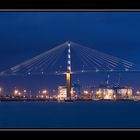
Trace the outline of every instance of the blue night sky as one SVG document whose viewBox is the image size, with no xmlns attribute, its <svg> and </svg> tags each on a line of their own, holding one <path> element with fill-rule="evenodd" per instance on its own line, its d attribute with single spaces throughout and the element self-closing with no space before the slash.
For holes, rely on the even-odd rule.
<svg viewBox="0 0 140 140">
<path fill-rule="evenodd" d="M 0 70 L 2 71 L 21 62 L 33 57 L 58 45 L 68 40 L 71 40 L 89 47 L 127 60 L 135 63 L 140 65 L 140 12 L 0 12 Z M 138 75 L 129 76 L 134 80 Z"/>
</svg>

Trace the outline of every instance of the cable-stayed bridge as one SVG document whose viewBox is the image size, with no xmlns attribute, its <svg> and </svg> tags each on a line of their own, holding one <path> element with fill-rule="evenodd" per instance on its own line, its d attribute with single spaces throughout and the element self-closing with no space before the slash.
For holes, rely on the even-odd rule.
<svg viewBox="0 0 140 140">
<path fill-rule="evenodd" d="M 21 76 L 30 75 L 46 75 L 50 74 L 59 75 L 65 74 L 66 76 L 67 99 L 67 100 L 71 100 L 71 75 L 74 74 L 89 72 L 135 72 L 139 72 L 140 70 L 140 66 L 138 65 L 123 59 L 118 58 L 108 54 L 86 47 L 71 41 L 67 41 L 62 44 L 57 46 L 52 49 L 32 58 L 15 66 L 10 68 L 7 70 L 0 72 L 0 76 L 10 76 L 23 75 Z"/>
<path fill-rule="evenodd" d="M 28 60 L 10 68 L 4 71 L 0 72 L 0 76 L 25 75 L 35 75 L 60 74 L 64 74 L 67 72 L 69 63 L 70 63 L 70 70 L 73 74 L 89 72 L 135 72 L 135 71 L 139 72 L 140 70 L 140 65 L 135 64 L 126 60 L 101 52 L 98 51 L 76 43 L 71 41 L 67 41 L 43 53 Z"/>
</svg>

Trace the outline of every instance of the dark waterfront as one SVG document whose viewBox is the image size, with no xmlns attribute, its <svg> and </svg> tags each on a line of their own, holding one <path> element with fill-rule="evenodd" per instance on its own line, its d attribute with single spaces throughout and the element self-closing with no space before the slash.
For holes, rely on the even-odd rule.
<svg viewBox="0 0 140 140">
<path fill-rule="evenodd" d="M 140 128 L 140 102 L 138 101 L 92 101 L 86 102 L 88 101 L 82 102 L 68 102 L 67 103 L 63 102 L 8 102 L 0 102 L 0 128 Z"/>
</svg>

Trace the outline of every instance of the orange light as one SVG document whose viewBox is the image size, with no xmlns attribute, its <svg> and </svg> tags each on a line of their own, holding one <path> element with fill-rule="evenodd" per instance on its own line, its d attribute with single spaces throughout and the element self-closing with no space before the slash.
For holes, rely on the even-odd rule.
<svg viewBox="0 0 140 140">
<path fill-rule="evenodd" d="M 45 94 L 47 93 L 47 90 L 43 90 L 42 93 Z"/>
<path fill-rule="evenodd" d="M 17 96 L 19 91 L 17 90 L 15 90 L 14 93 L 15 96 Z"/>
<path fill-rule="evenodd" d="M 19 92 L 18 95 L 21 96 L 21 92 Z"/>
<path fill-rule="evenodd" d="M 0 92 L 2 92 L 2 88 L 0 86 Z"/>
<path fill-rule="evenodd" d="M 85 89 L 84 94 L 86 94 L 87 96 L 88 92 L 87 89 L 86 91 Z"/>
<path fill-rule="evenodd" d="M 67 71 L 66 76 L 67 80 L 70 80 L 70 73 L 68 72 Z"/>
</svg>

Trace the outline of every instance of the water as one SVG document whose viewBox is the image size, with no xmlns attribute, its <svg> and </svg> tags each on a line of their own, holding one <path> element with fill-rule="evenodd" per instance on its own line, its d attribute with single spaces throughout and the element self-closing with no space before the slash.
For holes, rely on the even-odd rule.
<svg viewBox="0 0 140 140">
<path fill-rule="evenodd" d="M 76 102 L 68 103 L 46 102 L 0 102 L 0 128 L 140 128 L 140 102 L 126 101 L 125 102 L 121 101 L 114 102 L 108 101 L 94 101 L 92 102 Z"/>
</svg>

